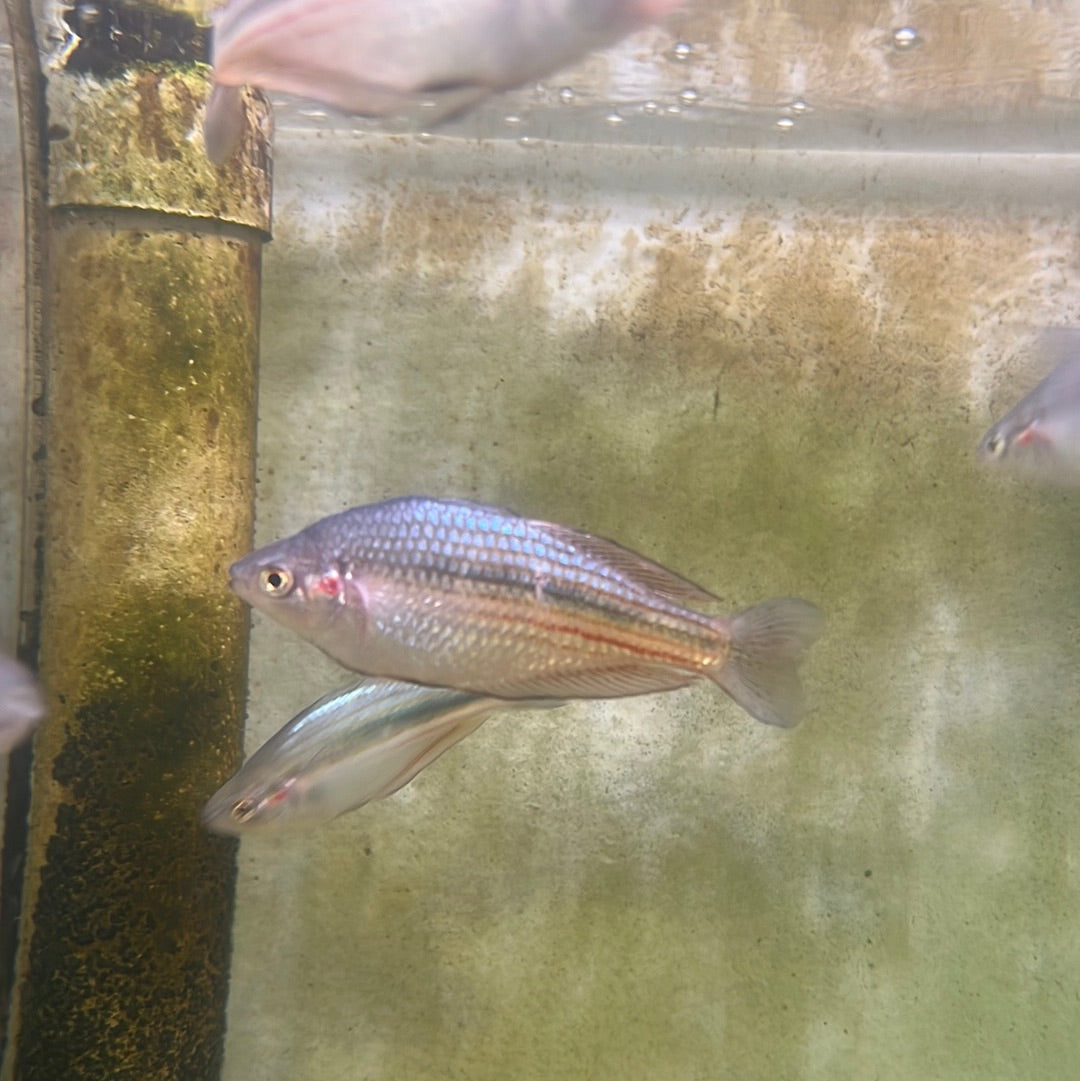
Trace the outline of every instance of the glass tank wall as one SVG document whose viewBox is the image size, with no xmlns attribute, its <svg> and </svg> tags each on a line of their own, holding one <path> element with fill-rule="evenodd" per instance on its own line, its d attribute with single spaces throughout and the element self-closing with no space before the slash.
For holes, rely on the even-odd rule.
<svg viewBox="0 0 1080 1081">
<path fill-rule="evenodd" d="M 787 593 L 813 600 L 827 620 L 805 670 L 810 714 L 792 731 L 756 724 L 714 687 L 496 716 L 397 794 L 313 831 L 241 842 L 222 1076 L 228 1081 L 644 1078 L 825 1081 L 1073 1078 L 1080 991 L 1077 644 L 1080 494 L 1006 476 L 974 458 L 984 430 L 1047 373 L 1038 330 L 1080 323 L 1079 16 L 1075 3 L 747 3 L 692 3 L 663 27 L 431 131 L 346 117 L 275 95 L 273 239 L 262 260 L 255 542 L 261 545 L 344 508 L 408 493 L 477 499 L 616 539 L 718 594 L 729 611 Z M 349 674 L 284 628 L 254 616 L 245 746 L 249 755 L 295 713 Z M 223 605 L 232 603 L 216 553 L 204 570 Z"/>
</svg>

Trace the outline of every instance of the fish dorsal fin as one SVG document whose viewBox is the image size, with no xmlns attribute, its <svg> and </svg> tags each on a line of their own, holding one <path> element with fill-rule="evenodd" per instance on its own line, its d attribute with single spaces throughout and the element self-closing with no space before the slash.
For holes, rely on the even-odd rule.
<svg viewBox="0 0 1080 1081">
<path fill-rule="evenodd" d="M 1080 355 L 1067 355 L 1011 412 L 1018 413 L 1022 410 L 1026 413 L 1033 414 L 1057 406 L 1061 406 L 1075 401 L 1080 392 Z"/>
<path fill-rule="evenodd" d="M 559 543 L 579 552 L 600 564 L 606 566 L 635 584 L 675 604 L 697 606 L 709 606 L 720 603 L 720 598 L 667 568 L 611 540 L 564 527 L 541 522 L 528 522 L 530 527 L 548 535 Z"/>
<path fill-rule="evenodd" d="M 1055 363 L 1053 370 L 1000 419 L 994 428 L 1003 431 L 1021 427 L 1046 414 L 1047 410 L 1068 408 L 1080 395 L 1080 332 L 1077 328 L 1053 328 L 1042 331 L 1038 339 L 1038 347 L 1043 363 Z"/>
</svg>

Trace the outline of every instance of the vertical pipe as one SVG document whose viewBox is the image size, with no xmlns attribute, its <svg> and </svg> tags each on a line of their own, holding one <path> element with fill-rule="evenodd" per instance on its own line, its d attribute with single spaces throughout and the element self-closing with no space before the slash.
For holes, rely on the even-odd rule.
<svg viewBox="0 0 1080 1081">
<path fill-rule="evenodd" d="M 21 220 L 23 332 L 20 340 L 9 344 L 24 375 L 7 383 L 7 416 L 15 420 L 6 443 L 8 453 L 18 454 L 21 479 L 13 485 L 18 496 L 9 501 L 17 521 L 8 523 L 12 538 L 19 536 L 20 555 L 8 568 L 15 581 L 9 597 L 18 597 L 17 655 L 34 668 L 37 664 L 43 531 L 43 428 L 40 405 L 44 401 L 45 351 L 44 295 L 46 287 L 45 249 L 47 241 L 44 84 L 30 0 L 5 0 L 5 14 L 11 48 L 23 198 Z M 5 1049 L 23 885 L 31 748 L 26 742 L 13 750 L 6 763 L 2 860 L 0 864 L 0 1022 L 3 1026 L 0 1053 Z M 16 621 L 5 614 L 5 627 Z"/>
<path fill-rule="evenodd" d="M 226 590 L 226 566 L 251 541 L 260 250 L 269 228 L 269 166 L 265 123 L 251 123 L 243 153 L 221 174 L 206 164 L 197 132 L 206 81 L 195 72 L 143 67 L 93 87 L 67 74 L 49 79 L 50 128 L 45 526 L 39 665 L 52 712 L 35 740 L 25 882 L 15 990 L 3 1076 L 11 1081 L 209 1079 L 217 1075 L 222 1056 L 235 857 L 231 843 L 204 834 L 197 823 L 200 804 L 236 766 L 240 751 L 246 670 L 247 616 Z"/>
</svg>

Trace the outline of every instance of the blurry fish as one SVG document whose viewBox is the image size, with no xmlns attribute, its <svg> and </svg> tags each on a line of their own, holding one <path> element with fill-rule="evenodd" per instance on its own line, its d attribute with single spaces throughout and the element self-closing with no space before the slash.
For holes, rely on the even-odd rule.
<svg viewBox="0 0 1080 1081">
<path fill-rule="evenodd" d="M 493 92 L 521 85 L 554 71 L 594 49 L 606 46 L 647 23 L 657 21 L 679 6 L 682 0 L 232 0 L 217 14 L 213 38 L 214 87 L 207 108 L 204 131 L 208 157 L 219 165 L 235 151 L 243 131 L 239 88 L 245 85 L 311 97 L 348 112 L 379 116 L 400 112 L 429 99 L 435 103 L 427 118 L 433 122 L 466 108 Z"/>
<path fill-rule="evenodd" d="M 36 679 L 30 671 L 19 662 L 5 655 L 0 655 L 0 754 L 7 754 L 28 736 L 45 715 L 44 701 Z"/>
<path fill-rule="evenodd" d="M 213 832 L 238 835 L 278 831 L 287 828 L 311 828 L 397 791 L 456 743 L 475 730 L 494 709 L 557 705 L 562 703 L 509 702 L 451 690 L 431 688 L 393 680 L 365 679 L 341 690 L 331 692 L 300 713 L 255 752 L 206 804 L 201 816 L 205 826 Z"/>
<path fill-rule="evenodd" d="M 361 672 L 506 698 L 618 697 L 681 687 L 703 675 L 715 681 L 753 716 L 768 723 L 789 726 L 801 719 L 803 701 L 796 668 L 806 648 L 818 635 L 821 617 L 814 605 L 792 598 L 769 601 L 729 618 L 701 614 L 687 606 L 716 604 L 717 597 L 614 542 L 558 525 L 524 519 L 497 508 L 465 502 L 411 497 L 353 509 L 321 520 L 296 535 L 255 552 L 230 567 L 231 587 L 241 598 L 307 638 L 345 666 Z"/>
<path fill-rule="evenodd" d="M 1063 484 L 1080 484 L 1080 329 L 1062 328 L 1044 332 L 1040 339 L 1040 350 L 1046 359 L 1057 364 L 1053 371 L 986 433 L 979 445 L 977 453 L 981 460 L 1010 468 L 1042 481 Z"/>
</svg>

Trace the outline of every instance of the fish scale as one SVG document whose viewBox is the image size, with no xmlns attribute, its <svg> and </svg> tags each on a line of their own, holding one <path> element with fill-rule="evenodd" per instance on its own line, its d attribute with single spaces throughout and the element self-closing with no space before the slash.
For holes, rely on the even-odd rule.
<svg viewBox="0 0 1080 1081">
<path fill-rule="evenodd" d="M 507 698 L 612 697 L 678 688 L 701 676 L 714 680 L 755 716 L 774 724 L 795 724 L 803 710 L 796 668 L 818 631 L 821 615 L 810 603 L 790 597 L 767 602 L 729 619 L 694 610 L 688 603 L 714 603 L 716 597 L 663 567 L 611 541 L 559 525 L 523 518 L 498 508 L 463 501 L 408 497 L 335 514 L 234 564 L 230 571 L 233 589 L 248 602 L 293 629 L 347 667 L 363 673 Z"/>
<path fill-rule="evenodd" d="M 420 536 L 417 523 L 398 514 L 398 504 L 387 504 L 390 514 L 372 516 L 390 535 L 374 532 L 357 535 L 355 548 L 369 550 L 369 558 L 377 553 L 409 556 L 402 560 L 387 559 L 386 566 L 406 571 L 422 568 L 479 586 L 480 582 L 491 581 L 499 587 L 517 584 L 534 591 L 538 578 L 543 582 L 545 595 L 574 597 L 578 592 L 597 591 L 624 600 L 638 599 L 650 608 L 663 607 L 662 599 L 639 588 L 634 582 L 614 577 L 610 568 L 594 564 L 559 538 L 530 538 L 527 524 L 493 517 L 465 515 L 437 504 L 420 504 L 412 513 L 424 515 L 425 539 L 435 543 L 412 547 Z M 685 617 L 686 609 L 670 604 L 671 613 Z M 438 516 L 433 522 L 427 515 L 448 516 L 454 524 L 450 527 Z M 521 575 L 510 573 L 517 568 Z"/>
</svg>

